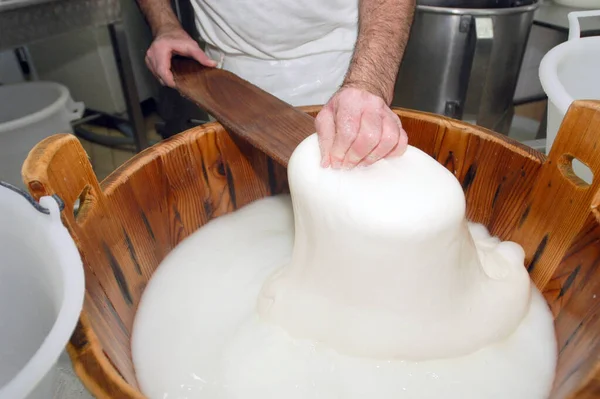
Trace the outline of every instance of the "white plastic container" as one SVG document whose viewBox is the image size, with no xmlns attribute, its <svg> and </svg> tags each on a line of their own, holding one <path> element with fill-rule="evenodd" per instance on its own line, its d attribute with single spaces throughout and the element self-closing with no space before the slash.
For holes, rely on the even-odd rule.
<svg viewBox="0 0 600 399">
<path fill-rule="evenodd" d="M 53 197 L 43 197 L 38 203 L 16 188 L 0 183 L 0 399 L 53 399 L 57 375 L 56 364 L 76 326 L 83 304 L 85 284 L 82 261 L 74 242 L 61 222 L 59 204 Z"/>
<path fill-rule="evenodd" d="M 81 118 L 84 110 L 83 103 L 72 101 L 67 87 L 53 82 L 27 82 L 0 86 L 0 179 L 22 188 L 21 167 L 29 152 L 38 142 L 51 135 L 59 133 L 72 133 L 71 121 Z"/>
<path fill-rule="evenodd" d="M 577 8 L 594 9 L 600 9 L 600 0 L 552 0 L 558 4 L 567 7 Z"/>
<path fill-rule="evenodd" d="M 600 36 L 580 38 L 580 31 L 579 18 L 596 16 L 600 16 L 600 10 L 571 12 L 568 16 L 569 24 L 569 37 L 567 41 L 555 47 L 544 56 L 540 64 L 539 72 L 541 84 L 548 98 L 546 153 L 549 153 L 563 119 L 569 107 L 574 100 L 595 100 L 600 99 Z M 588 169 L 579 163 L 574 162 L 574 172 L 586 181 L 590 182 L 592 177 Z M 600 131 L 597 138 L 600 140 Z"/>
</svg>

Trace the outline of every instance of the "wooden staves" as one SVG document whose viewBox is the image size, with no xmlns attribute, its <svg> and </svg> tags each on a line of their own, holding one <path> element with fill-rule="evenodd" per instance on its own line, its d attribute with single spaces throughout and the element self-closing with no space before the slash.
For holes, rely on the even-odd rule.
<svg viewBox="0 0 600 399">
<path fill-rule="evenodd" d="M 137 386 L 130 351 L 130 336 L 136 308 L 144 288 L 159 263 L 174 246 L 209 220 L 232 211 L 262 197 L 287 191 L 286 170 L 248 142 L 233 139 L 219 123 L 211 123 L 179 134 L 142 152 L 122 166 L 101 184 L 97 182 L 83 149 L 73 135 L 57 135 L 42 141 L 30 154 L 23 168 L 24 180 L 35 197 L 57 193 L 64 201 L 63 221 L 75 239 L 85 264 L 86 294 L 82 316 L 68 347 L 76 372 L 97 398 L 144 398 Z M 560 160 L 564 155 L 580 157 L 599 175 L 597 155 L 582 144 L 599 134 L 600 102 L 577 102 L 573 106 L 556 142 L 555 150 L 548 158 L 503 136 L 464 123 L 425 113 L 396 110 L 409 136 L 410 143 L 431 155 L 452 172 L 462 184 L 466 196 L 468 219 L 485 224 L 502 239 L 516 239 L 526 249 L 529 266 L 535 259 L 532 277 L 541 288 L 554 313 L 560 353 L 555 387 L 551 399 L 588 399 L 597 397 L 600 387 L 600 229 L 598 181 L 583 191 Z M 548 233 L 548 238 L 541 255 L 537 255 L 540 241 Z M 302 110 L 313 118 L 320 108 L 308 107 Z M 76 215 L 73 204 L 79 199 L 81 205 Z"/>
</svg>

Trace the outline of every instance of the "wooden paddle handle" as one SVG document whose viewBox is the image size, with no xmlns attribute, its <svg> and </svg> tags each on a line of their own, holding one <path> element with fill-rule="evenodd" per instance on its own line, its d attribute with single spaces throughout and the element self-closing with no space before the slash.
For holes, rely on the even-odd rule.
<svg viewBox="0 0 600 399">
<path fill-rule="evenodd" d="M 311 134 L 315 133 L 314 118 L 281 100 L 234 74 L 221 69 L 204 67 L 194 60 L 178 57 L 172 59 L 172 70 L 177 88 L 182 95 L 195 103 L 214 117 L 230 132 L 245 140 L 285 167 L 293 151 L 302 140 Z"/>
<path fill-rule="evenodd" d="M 534 281 L 538 282 L 538 287 L 544 287 L 550 279 L 576 234 L 579 232 L 590 212 L 598 207 L 600 200 L 600 101 L 575 101 L 570 107 L 563 121 L 551 150 L 538 175 L 529 197 L 522 210 L 520 220 L 511 238 L 517 242 L 523 243 L 526 254 L 526 264 Z M 588 167 L 594 175 L 592 183 L 588 184 L 574 174 L 571 163 L 573 159 L 578 159 Z"/>
</svg>

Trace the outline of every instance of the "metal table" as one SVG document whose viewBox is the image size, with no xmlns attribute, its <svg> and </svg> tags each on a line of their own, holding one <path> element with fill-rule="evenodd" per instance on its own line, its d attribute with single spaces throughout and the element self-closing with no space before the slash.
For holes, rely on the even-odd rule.
<svg viewBox="0 0 600 399">
<path fill-rule="evenodd" d="M 584 11 L 587 9 L 566 7 L 553 2 L 552 0 L 542 0 L 534 16 L 534 24 L 540 26 L 562 32 L 567 35 L 569 30 L 568 15 L 570 12 L 577 11 Z M 595 36 L 600 35 L 600 17 L 589 17 L 580 19 L 581 35 L 584 36 Z"/>
<path fill-rule="evenodd" d="M 134 75 L 129 54 L 126 34 L 122 25 L 120 0 L 0 0 L 0 50 L 17 48 L 45 38 L 92 27 L 106 26 L 109 30 L 129 119 L 132 126 L 134 144 L 138 152 L 148 147 L 148 142 L 145 132 L 145 127 Z"/>
</svg>

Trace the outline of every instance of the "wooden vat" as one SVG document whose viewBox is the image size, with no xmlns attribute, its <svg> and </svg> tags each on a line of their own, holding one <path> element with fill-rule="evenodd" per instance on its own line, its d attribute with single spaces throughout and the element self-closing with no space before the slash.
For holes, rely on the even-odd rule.
<svg viewBox="0 0 600 399">
<path fill-rule="evenodd" d="M 287 191 L 286 171 L 255 148 L 233 139 L 218 123 L 210 123 L 179 134 L 137 155 L 101 183 L 97 182 L 85 152 L 74 136 L 57 135 L 43 141 L 33 149 L 23 167 L 23 178 L 34 197 L 57 193 L 64 201 L 63 220 L 78 245 L 85 264 L 86 292 L 83 313 L 68 346 L 76 373 L 97 398 L 143 398 L 136 383 L 130 350 L 130 335 L 137 305 L 148 280 L 165 255 L 182 240 L 211 219 L 232 211 L 260 198 Z M 600 136 L 600 102 L 578 102 L 571 107 L 549 158 L 493 132 L 435 115 L 396 109 L 409 135 L 409 142 L 431 155 L 456 175 L 465 191 L 469 219 L 486 224 L 494 235 L 519 242 L 527 252 L 527 266 L 533 279 L 542 290 L 554 313 L 560 354 L 552 398 L 600 398 L 600 217 L 597 206 L 600 201 L 599 178 L 588 186 L 570 172 L 570 160 L 576 156 L 600 176 L 600 152 L 596 148 L 596 137 Z M 305 107 L 304 111 L 316 116 L 319 107 Z"/>
</svg>

